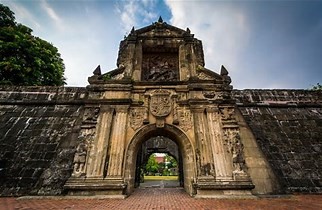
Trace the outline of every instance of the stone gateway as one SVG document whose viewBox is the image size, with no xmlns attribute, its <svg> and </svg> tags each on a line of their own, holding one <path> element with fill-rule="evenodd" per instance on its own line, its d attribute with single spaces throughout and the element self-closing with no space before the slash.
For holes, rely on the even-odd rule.
<svg viewBox="0 0 322 210">
<path fill-rule="evenodd" d="M 202 44 L 188 29 L 183 30 L 165 23 L 161 18 L 156 22 L 139 30 L 132 29 L 130 33 L 120 44 L 116 69 L 102 74 L 99 65 L 88 79 L 89 85 L 85 88 L 43 87 L 1 87 L 0 95 L 1 137 L 0 143 L 1 195 L 109 195 L 119 197 L 129 196 L 140 184 L 141 168 L 151 153 L 158 152 L 170 153 L 179 163 L 178 171 L 180 184 L 189 195 L 197 197 L 248 196 L 255 194 L 264 194 L 302 192 L 321 192 L 322 162 L 321 155 L 322 112 L 321 93 L 312 91 L 276 90 L 249 90 L 241 91 L 232 89 L 230 76 L 223 65 L 218 74 L 205 67 Z M 298 132 L 302 129 L 303 135 L 292 135 L 293 131 Z"/>
<path fill-rule="evenodd" d="M 144 143 L 162 138 L 168 141 L 163 148 L 168 153 L 172 142 L 177 148 L 174 153 L 179 161 L 180 169 L 180 183 L 190 195 L 200 197 L 208 197 L 222 195 L 250 195 L 256 184 L 256 179 L 252 180 L 247 168 L 244 153 L 243 138 L 236 117 L 236 105 L 231 93 L 232 89 L 231 80 L 226 69 L 222 67 L 220 75 L 204 68 L 203 52 L 201 41 L 195 38 L 189 29 L 183 30 L 167 24 L 160 20 L 151 25 L 137 30 L 132 29 L 131 33 L 121 42 L 118 60 L 117 64 L 118 68 L 105 74 L 101 74 L 99 67 L 89 79 L 88 93 L 92 104 L 87 109 L 99 110 L 99 114 L 92 114 L 97 116 L 90 126 L 84 121 L 81 127 L 80 136 L 88 151 L 85 170 L 80 176 L 73 173 L 64 186 L 70 195 L 110 194 L 117 195 L 129 195 L 139 183 L 140 169 L 148 154 Z M 268 189 L 272 189 L 274 180 L 268 178 L 264 181 Z M 152 152 L 163 152 L 159 147 L 154 146 Z M 270 177 L 270 171 L 266 170 L 264 177 Z M 272 192 L 259 187 L 258 191 Z M 79 156 L 78 151 L 74 155 Z"/>
</svg>

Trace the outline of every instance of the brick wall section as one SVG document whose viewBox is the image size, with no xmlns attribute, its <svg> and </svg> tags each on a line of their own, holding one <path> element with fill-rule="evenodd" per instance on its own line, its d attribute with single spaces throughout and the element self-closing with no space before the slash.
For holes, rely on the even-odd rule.
<svg viewBox="0 0 322 210">
<path fill-rule="evenodd" d="M 233 94 L 237 101 L 237 105 L 256 138 L 257 141 L 279 180 L 282 187 L 287 193 L 296 192 L 305 192 L 312 193 L 317 192 L 322 193 L 322 91 L 289 90 L 245 90 L 241 91 L 235 90 Z"/>
<path fill-rule="evenodd" d="M 86 95 L 85 88 L 42 87 L 0 87 L 0 184 L 0 195 L 5 196 L 13 196 L 31 194 L 53 195 L 62 193 L 62 186 L 70 175 L 77 137 L 79 120 L 81 115 L 83 106 L 82 102 Z"/>
</svg>

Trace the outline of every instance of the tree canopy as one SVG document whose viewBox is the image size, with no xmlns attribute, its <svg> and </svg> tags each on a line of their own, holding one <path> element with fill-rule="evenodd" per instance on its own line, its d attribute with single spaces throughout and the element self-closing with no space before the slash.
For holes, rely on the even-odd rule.
<svg viewBox="0 0 322 210">
<path fill-rule="evenodd" d="M 150 155 L 150 156 L 145 167 L 146 171 L 149 172 L 155 173 L 158 172 L 159 166 L 157 161 L 156 160 L 156 156 L 157 155 L 154 154 Z"/>
<path fill-rule="evenodd" d="M 50 43 L 37 37 L 32 35 L 32 29 L 22 24 L 16 23 L 14 13 L 7 7 L 1 4 L 0 5 L 0 85 L 50 85 L 57 86 L 64 85 L 65 83 L 64 73 L 65 67 L 59 53 L 57 48 Z"/>
</svg>

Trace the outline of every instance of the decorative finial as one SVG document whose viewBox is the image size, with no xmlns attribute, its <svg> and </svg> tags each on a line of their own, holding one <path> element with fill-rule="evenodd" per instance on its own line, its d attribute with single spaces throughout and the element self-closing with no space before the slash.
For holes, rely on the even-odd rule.
<svg viewBox="0 0 322 210">
<path fill-rule="evenodd" d="M 222 65 L 221 68 L 221 74 L 220 72 L 221 76 L 227 76 L 228 74 L 228 72 L 226 68 Z"/>
<path fill-rule="evenodd" d="M 163 20 L 161 16 L 160 16 L 158 20 L 159 23 L 163 23 Z"/>
<path fill-rule="evenodd" d="M 99 64 L 93 72 L 94 75 L 101 75 L 101 69 Z"/>
<path fill-rule="evenodd" d="M 190 30 L 187 26 L 186 32 L 189 34 L 192 32 Z"/>
<path fill-rule="evenodd" d="M 133 26 L 130 33 L 133 34 L 135 31 L 134 26 Z"/>
</svg>

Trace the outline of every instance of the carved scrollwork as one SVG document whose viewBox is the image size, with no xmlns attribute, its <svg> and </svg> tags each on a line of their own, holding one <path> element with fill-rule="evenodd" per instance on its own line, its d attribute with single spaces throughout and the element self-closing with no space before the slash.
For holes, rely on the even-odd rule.
<svg viewBox="0 0 322 210">
<path fill-rule="evenodd" d="M 146 111 L 145 110 L 144 108 L 131 108 L 130 111 L 130 117 L 129 115 L 130 121 L 130 125 L 132 129 L 133 127 L 133 130 L 137 130 L 139 128 L 143 125 L 144 116 Z"/>
<path fill-rule="evenodd" d="M 197 77 L 202 80 L 212 80 L 214 79 L 210 76 L 201 71 L 197 71 Z"/>
<path fill-rule="evenodd" d="M 221 109 L 220 108 L 221 118 L 222 120 L 226 121 L 230 120 L 234 120 L 235 119 L 234 116 L 235 111 L 233 107 L 225 107 Z"/>
<path fill-rule="evenodd" d="M 89 107 L 85 109 L 83 117 L 83 124 L 86 123 L 96 123 L 97 121 L 98 115 L 99 117 L 100 108 L 98 107 Z"/>
<path fill-rule="evenodd" d="M 178 108 L 178 114 L 179 126 L 185 131 L 187 131 L 191 129 L 193 124 L 192 121 L 192 115 L 190 111 L 191 110 L 189 110 L 185 108 Z"/>
</svg>

